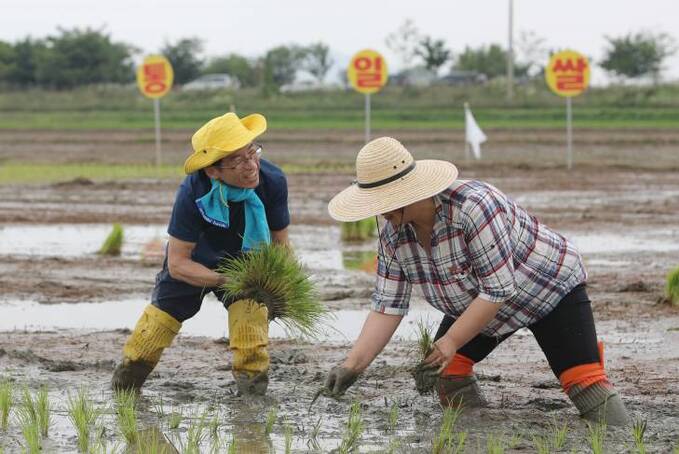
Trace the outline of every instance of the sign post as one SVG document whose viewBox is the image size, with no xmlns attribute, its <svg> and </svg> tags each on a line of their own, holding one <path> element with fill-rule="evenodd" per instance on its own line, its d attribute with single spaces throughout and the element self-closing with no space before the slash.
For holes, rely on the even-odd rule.
<svg viewBox="0 0 679 454">
<path fill-rule="evenodd" d="M 548 87 L 556 94 L 566 98 L 567 142 L 567 166 L 569 170 L 572 169 L 573 163 L 572 138 L 572 97 L 577 96 L 584 92 L 588 88 L 590 77 L 590 67 L 587 58 L 583 55 L 577 52 L 570 50 L 565 50 L 552 55 L 545 71 L 545 77 Z"/>
<path fill-rule="evenodd" d="M 352 57 L 347 72 L 348 79 L 354 89 L 359 92 L 365 94 L 365 143 L 369 142 L 371 133 L 371 100 L 370 95 L 379 91 L 387 83 L 388 77 L 388 70 L 386 62 L 381 54 L 373 50 L 366 49 L 359 52 Z"/>
<path fill-rule="evenodd" d="M 165 57 L 158 55 L 153 55 L 145 58 L 144 62 L 137 68 L 137 84 L 142 94 L 148 98 L 153 99 L 154 107 L 155 133 L 156 154 L 155 159 L 157 167 L 162 164 L 161 142 L 160 117 L 160 108 L 159 99 L 169 92 L 173 83 L 173 70 L 171 64 Z"/>
</svg>

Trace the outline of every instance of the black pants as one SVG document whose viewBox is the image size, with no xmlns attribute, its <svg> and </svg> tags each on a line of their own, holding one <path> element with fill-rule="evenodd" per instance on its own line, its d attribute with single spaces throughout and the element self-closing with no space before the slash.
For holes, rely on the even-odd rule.
<svg viewBox="0 0 679 454">
<path fill-rule="evenodd" d="M 599 362 L 599 354 L 596 333 L 590 301 L 583 284 L 576 287 L 564 297 L 548 315 L 528 327 L 534 335 L 557 378 L 566 370 L 572 367 L 584 364 Z M 494 350 L 499 344 L 514 333 L 510 333 L 501 337 L 490 337 L 479 334 L 460 349 L 459 353 L 478 363 Z M 435 337 L 436 341 L 445 334 L 456 319 L 445 315 Z"/>
</svg>

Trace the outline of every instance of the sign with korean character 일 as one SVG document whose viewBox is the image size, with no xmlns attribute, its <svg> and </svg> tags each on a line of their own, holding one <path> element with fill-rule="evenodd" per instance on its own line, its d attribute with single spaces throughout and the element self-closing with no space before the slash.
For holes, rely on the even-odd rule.
<svg viewBox="0 0 679 454">
<path fill-rule="evenodd" d="M 552 55 L 545 70 L 545 77 L 547 84 L 552 91 L 556 94 L 563 97 L 573 97 L 579 95 L 587 89 L 590 79 L 590 66 L 586 57 L 580 53 L 570 50 L 565 50 Z"/>
<path fill-rule="evenodd" d="M 353 88 L 359 92 L 365 94 L 377 93 L 387 83 L 388 77 L 388 70 L 386 62 L 382 55 L 373 50 L 366 49 L 359 52 L 352 57 L 347 70 L 348 79 Z"/>
<path fill-rule="evenodd" d="M 157 99 L 162 97 L 169 92 L 172 86 L 174 76 L 172 67 L 170 63 L 164 56 L 158 55 L 153 55 L 145 58 L 143 63 L 137 68 L 137 83 L 140 90 L 144 96 L 153 99 Z"/>
</svg>

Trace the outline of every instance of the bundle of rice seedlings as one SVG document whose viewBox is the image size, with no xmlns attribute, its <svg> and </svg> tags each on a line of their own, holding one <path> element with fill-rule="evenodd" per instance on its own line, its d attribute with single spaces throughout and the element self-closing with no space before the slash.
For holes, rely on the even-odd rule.
<svg viewBox="0 0 679 454">
<path fill-rule="evenodd" d="M 113 226 L 111 232 L 106 239 L 98 252 L 99 255 L 119 256 L 121 254 L 121 250 L 124 237 L 122 225 L 116 223 Z"/>
<path fill-rule="evenodd" d="M 679 267 L 670 272 L 667 277 L 666 292 L 669 303 L 674 306 L 679 306 Z"/>
<path fill-rule="evenodd" d="M 0 430 L 6 431 L 8 427 L 9 420 L 9 416 L 12 408 L 13 402 L 13 384 L 9 380 L 5 380 L 0 383 Z"/>
<path fill-rule="evenodd" d="M 364 241 L 376 236 L 377 228 L 376 219 L 373 217 L 353 222 L 345 222 L 341 224 L 341 239 L 344 241 Z"/>
<path fill-rule="evenodd" d="M 433 351 L 433 339 L 428 324 L 420 319 L 417 324 L 418 329 L 417 346 L 417 353 L 418 363 L 415 368 L 411 372 L 415 381 L 417 391 L 422 395 L 427 394 L 433 391 L 439 377 L 432 368 L 427 366 L 423 363 L 424 359 Z"/>
<path fill-rule="evenodd" d="M 284 246 L 272 243 L 244 254 L 238 258 L 225 260 L 216 271 L 226 277 L 226 283 L 221 287 L 227 296 L 236 300 L 251 299 L 267 306 L 269 319 L 277 321 L 290 331 L 297 332 L 306 337 L 316 337 L 321 333 L 320 324 L 327 315 L 327 309 L 319 302 L 313 285 L 290 249 Z"/>
</svg>

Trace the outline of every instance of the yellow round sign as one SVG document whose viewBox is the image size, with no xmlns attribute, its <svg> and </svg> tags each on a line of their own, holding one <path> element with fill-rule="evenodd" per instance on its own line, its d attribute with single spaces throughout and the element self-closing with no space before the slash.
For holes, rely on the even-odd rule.
<svg viewBox="0 0 679 454">
<path fill-rule="evenodd" d="M 548 85 L 551 90 L 558 95 L 564 97 L 571 97 L 579 95 L 587 89 L 590 79 L 590 67 L 587 58 L 583 55 L 577 52 L 570 50 L 565 50 L 552 55 L 545 70 L 545 78 Z"/>
<path fill-rule="evenodd" d="M 143 63 L 137 68 L 137 83 L 140 90 L 146 97 L 154 99 L 163 97 L 172 88 L 174 74 L 171 64 L 164 56 L 158 55 L 153 55 L 145 58 Z"/>
<path fill-rule="evenodd" d="M 359 52 L 352 57 L 347 72 L 348 80 L 356 91 L 366 94 L 376 93 L 387 83 L 388 77 L 388 70 L 386 62 L 382 55 L 373 50 L 366 49 Z"/>
</svg>

